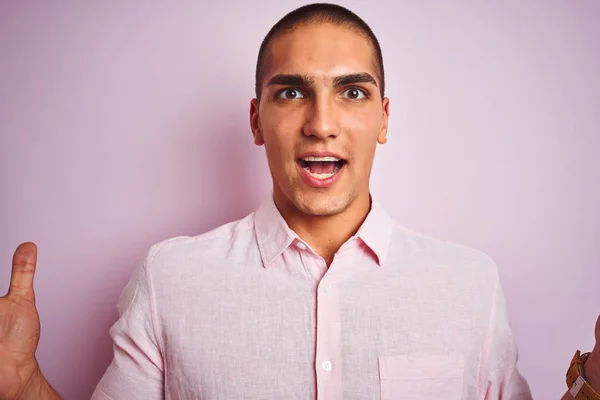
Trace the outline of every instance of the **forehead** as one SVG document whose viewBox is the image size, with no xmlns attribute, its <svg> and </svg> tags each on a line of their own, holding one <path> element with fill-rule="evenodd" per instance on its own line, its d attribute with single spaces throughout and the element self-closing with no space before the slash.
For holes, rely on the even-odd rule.
<svg viewBox="0 0 600 400">
<path fill-rule="evenodd" d="M 300 26 L 288 33 L 283 34 L 277 37 L 271 42 L 268 66 L 264 81 L 277 74 L 302 74 L 316 77 L 329 78 L 349 73 L 366 72 L 376 77 L 375 61 L 372 46 L 368 39 L 352 29 L 327 23 L 315 23 L 304 26 Z"/>
</svg>

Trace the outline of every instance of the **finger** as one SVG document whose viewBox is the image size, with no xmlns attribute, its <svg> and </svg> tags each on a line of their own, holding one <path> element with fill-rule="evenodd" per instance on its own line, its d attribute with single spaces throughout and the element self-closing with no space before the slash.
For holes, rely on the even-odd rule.
<svg viewBox="0 0 600 400">
<path fill-rule="evenodd" d="M 596 345 L 599 346 L 600 346 L 600 316 L 599 314 L 597 321 L 596 320 L 595 331 Z"/>
<path fill-rule="evenodd" d="M 13 256 L 12 267 L 12 272 L 8 294 L 11 295 L 20 295 L 34 302 L 35 298 L 33 288 L 33 282 L 37 261 L 37 246 L 31 242 L 26 242 L 18 246 Z"/>
</svg>

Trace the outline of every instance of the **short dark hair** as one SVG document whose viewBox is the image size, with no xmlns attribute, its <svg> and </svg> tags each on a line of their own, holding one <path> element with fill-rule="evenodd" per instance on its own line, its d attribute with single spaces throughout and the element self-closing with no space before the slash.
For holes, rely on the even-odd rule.
<svg viewBox="0 0 600 400">
<path fill-rule="evenodd" d="M 315 3 L 300 7 L 290 12 L 277 22 L 270 30 L 265 37 L 260 47 L 256 66 L 255 85 L 255 90 L 256 98 L 260 100 L 262 92 L 262 82 L 267 71 L 269 61 L 271 57 L 268 54 L 268 47 L 273 38 L 292 31 L 300 25 L 307 25 L 313 23 L 329 23 L 345 27 L 355 31 L 365 37 L 371 44 L 373 48 L 374 58 L 374 62 L 377 72 L 379 80 L 381 97 L 384 98 L 384 88 L 385 90 L 383 59 L 380 45 L 374 33 L 364 20 L 350 10 L 338 5 L 327 3 Z"/>
</svg>

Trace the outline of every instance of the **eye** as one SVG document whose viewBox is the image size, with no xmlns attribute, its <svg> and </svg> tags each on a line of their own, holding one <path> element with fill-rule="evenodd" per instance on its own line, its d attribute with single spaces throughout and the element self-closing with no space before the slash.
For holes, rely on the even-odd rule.
<svg viewBox="0 0 600 400">
<path fill-rule="evenodd" d="M 343 92 L 343 96 L 346 98 L 353 100 L 361 100 L 366 98 L 367 96 L 363 89 L 355 88 L 349 88 Z"/>
<path fill-rule="evenodd" d="M 299 90 L 295 89 L 287 88 L 289 89 L 284 89 L 280 91 L 278 97 L 282 99 L 290 100 L 295 99 L 299 99 L 304 98 L 304 96 Z"/>
</svg>

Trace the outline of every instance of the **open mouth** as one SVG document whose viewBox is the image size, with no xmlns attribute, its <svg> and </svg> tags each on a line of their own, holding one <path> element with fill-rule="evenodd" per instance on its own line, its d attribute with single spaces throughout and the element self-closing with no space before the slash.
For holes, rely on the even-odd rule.
<svg viewBox="0 0 600 400">
<path fill-rule="evenodd" d="M 307 156 L 303 158 L 298 159 L 297 162 L 300 166 L 303 169 L 312 177 L 316 179 L 323 180 L 328 179 L 335 175 L 346 163 L 345 160 L 330 156 L 322 157 Z"/>
</svg>

